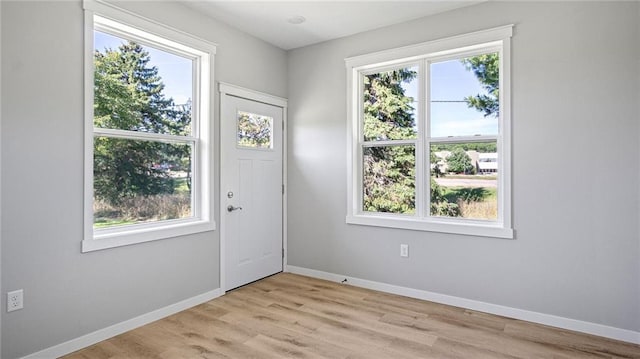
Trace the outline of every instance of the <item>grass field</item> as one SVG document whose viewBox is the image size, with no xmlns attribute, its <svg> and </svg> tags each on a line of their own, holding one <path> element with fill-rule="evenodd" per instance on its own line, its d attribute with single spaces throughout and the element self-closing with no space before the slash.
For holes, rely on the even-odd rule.
<svg viewBox="0 0 640 359">
<path fill-rule="evenodd" d="M 93 209 L 94 217 L 94 229 L 157 221 L 175 219 L 186 218 L 191 216 L 191 200 L 189 184 L 186 177 L 170 178 L 173 183 L 173 194 L 162 194 L 146 196 L 141 195 L 124 199 L 117 205 L 111 204 L 106 201 L 94 199 Z"/>
<path fill-rule="evenodd" d="M 120 204 L 116 206 L 100 200 L 94 200 L 94 228 L 99 228 L 165 220 L 186 218 L 191 216 L 191 199 L 188 192 L 186 193 L 164 194 L 152 196 L 140 196 L 124 199 Z"/>
<path fill-rule="evenodd" d="M 460 187 L 442 187 L 444 191 L 444 196 L 449 202 L 458 204 L 463 218 L 476 219 L 496 220 L 498 211 L 497 200 L 497 189 L 488 187 L 476 187 L 472 188 Z"/>
<path fill-rule="evenodd" d="M 495 180 L 497 179 L 497 175 L 469 175 L 459 174 L 461 175 L 453 174 L 448 174 L 443 178 L 460 179 L 464 179 L 485 180 Z"/>
</svg>

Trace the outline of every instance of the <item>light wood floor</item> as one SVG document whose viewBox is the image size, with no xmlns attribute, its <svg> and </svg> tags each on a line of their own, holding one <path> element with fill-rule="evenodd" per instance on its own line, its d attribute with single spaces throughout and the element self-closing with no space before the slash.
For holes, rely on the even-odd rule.
<svg viewBox="0 0 640 359">
<path fill-rule="evenodd" d="M 65 356 L 69 359 L 92 358 L 348 358 L 593 358 L 640 358 L 640 346 L 439 304 L 349 286 L 286 273 L 281 273 L 230 292 L 219 298 Z"/>
</svg>

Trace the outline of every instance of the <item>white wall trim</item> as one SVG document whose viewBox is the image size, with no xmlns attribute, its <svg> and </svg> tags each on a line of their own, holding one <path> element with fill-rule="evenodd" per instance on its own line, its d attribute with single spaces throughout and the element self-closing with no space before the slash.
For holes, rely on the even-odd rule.
<svg viewBox="0 0 640 359">
<path fill-rule="evenodd" d="M 400 286 L 357 278 L 297 266 L 287 265 L 286 272 L 337 282 L 347 279 L 347 283 L 355 286 L 434 302 L 502 316 L 536 323 L 599 336 L 627 342 L 640 344 L 640 332 L 634 331 L 588 322 L 536 312 L 493 304 L 474 300 L 468 299 Z"/>
<path fill-rule="evenodd" d="M 472 48 L 479 44 L 487 43 L 512 37 L 514 24 L 509 24 L 502 26 L 478 31 L 429 41 L 411 45 L 346 58 L 345 61 L 347 68 L 361 67 L 362 66 L 366 67 L 371 64 L 376 64 L 375 67 L 387 62 L 392 63 L 396 63 L 399 58 L 401 62 L 411 61 L 415 56 L 419 57 L 425 54 L 445 54 L 451 49 L 456 49 L 466 47 Z"/>
<path fill-rule="evenodd" d="M 216 45 L 181 31 L 150 20 L 102 1 L 84 0 L 84 122 L 84 236 L 81 249 L 82 253 L 163 239 L 173 238 L 185 235 L 215 230 L 214 165 L 215 152 L 213 137 L 214 100 L 211 95 L 214 90 L 215 78 L 214 74 Z M 94 129 L 94 30 L 99 30 L 115 36 L 153 46 L 160 50 L 182 55 L 193 62 L 192 76 L 193 106 L 192 136 L 182 136 L 142 133 L 113 129 Z M 97 136 L 131 139 L 173 142 L 192 145 L 194 149 L 192 166 L 193 180 L 192 217 L 185 220 L 163 220 L 146 223 L 99 229 L 93 228 L 94 140 Z"/>
<path fill-rule="evenodd" d="M 195 47 L 209 48 L 212 56 L 216 53 L 216 48 L 218 44 L 193 35 L 189 33 L 173 27 L 161 22 L 153 20 L 134 12 L 122 8 L 111 2 L 103 0 L 83 0 L 83 9 L 100 14 L 108 18 L 113 19 L 130 24 L 140 26 L 140 22 L 144 23 L 145 32 L 153 33 L 159 36 L 172 38 Z"/>
<path fill-rule="evenodd" d="M 1 92 L 2 86 L 2 44 L 1 25 L 0 28 L 0 133 L 1 135 L 2 121 L 2 90 Z M 2 352 L 2 326 L 0 320 L 0 357 Z M 2 204 L 2 185 L 0 179 L 0 208 L 1 210 Z M 1 280 L 2 276 L 2 270 L 1 272 L 2 264 L 0 259 L 0 287 L 2 289 L 2 284 Z M 1 138 L 0 141 L 0 170 L 2 169 L 1 158 L 2 158 L 1 143 Z M 2 18 L 2 6 L 0 3 L 0 22 Z M 2 213 L 0 209 L 0 227 L 2 222 Z M 1 243 L 2 243 L 1 233 L 0 235 L 0 248 L 2 247 Z M 1 250 L 0 252 L 0 257 L 1 259 Z"/>
<path fill-rule="evenodd" d="M 347 70 L 347 152 L 351 158 L 347 160 L 347 214 L 345 220 L 347 224 L 362 225 L 498 238 L 514 239 L 514 232 L 511 222 L 511 168 L 510 125 L 511 121 L 510 102 L 511 63 L 510 43 L 514 25 L 500 27 L 383 51 L 345 59 Z M 429 64 L 433 62 L 458 59 L 490 53 L 499 53 L 500 65 L 500 115 L 497 120 L 499 132 L 481 136 L 434 137 L 430 132 L 431 123 L 428 79 L 431 73 Z M 430 191 L 424 179 L 429 176 L 429 145 L 440 142 L 459 143 L 482 140 L 494 141 L 497 147 L 499 172 L 497 178 L 497 217 L 492 220 L 474 220 L 469 218 L 433 216 L 429 211 Z M 402 140 L 370 141 L 364 137 L 364 110 L 362 98 L 365 75 L 403 67 L 419 67 L 417 81 L 419 89 L 416 116 L 417 134 L 415 139 Z M 364 148 L 374 145 L 379 146 L 411 145 L 415 147 L 415 197 L 425 199 L 416 202 L 414 214 L 398 214 L 366 211 L 363 205 L 365 201 L 363 188 L 364 170 L 363 164 Z"/>
<path fill-rule="evenodd" d="M 219 288 L 214 290 L 198 295 L 142 315 L 110 326 L 40 351 L 23 357 L 23 359 L 54 358 L 62 356 L 87 347 L 94 344 L 166 317 L 219 297 L 225 293 Z"/>
<path fill-rule="evenodd" d="M 286 109 L 288 105 L 288 100 L 284 98 L 242 87 L 228 83 L 223 82 L 219 82 L 219 90 L 221 94 L 228 94 L 237 97 L 248 99 L 253 101 L 260 102 L 282 108 Z"/>
</svg>

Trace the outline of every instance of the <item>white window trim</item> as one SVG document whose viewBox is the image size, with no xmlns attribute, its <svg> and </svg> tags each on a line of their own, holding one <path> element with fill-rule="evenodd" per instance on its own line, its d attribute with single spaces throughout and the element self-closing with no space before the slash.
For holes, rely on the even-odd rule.
<svg viewBox="0 0 640 359">
<path fill-rule="evenodd" d="M 347 151 L 347 199 L 348 203 L 346 223 L 351 224 L 489 237 L 513 239 L 514 235 L 511 219 L 511 87 L 510 40 L 513 33 L 513 24 L 500 27 L 461 35 L 345 59 L 347 76 Z M 421 208 L 427 203 L 421 203 L 419 195 L 429 189 L 423 183 L 428 175 L 422 173 L 429 160 L 427 155 L 416 156 L 417 169 L 416 181 L 416 215 L 409 215 L 363 212 L 362 207 L 362 170 L 361 114 L 362 110 L 361 97 L 361 79 L 364 73 L 389 67 L 396 67 L 409 63 L 420 64 L 419 96 L 425 98 L 425 90 L 424 72 L 426 64 L 430 61 L 451 56 L 459 57 L 495 46 L 500 52 L 500 98 L 499 135 L 486 137 L 497 138 L 499 158 L 498 195 L 499 217 L 497 221 L 490 221 L 424 216 L 420 218 Z M 426 153 L 425 146 L 430 142 L 446 141 L 445 139 L 427 138 L 424 129 L 416 141 L 416 152 Z M 426 101 L 422 101 L 418 113 L 419 128 L 425 128 Z M 474 137 L 469 139 L 476 141 L 482 138 Z"/>
<path fill-rule="evenodd" d="M 82 243 L 82 252 L 87 252 L 215 230 L 213 189 L 215 188 L 213 173 L 214 148 L 213 143 L 213 114 L 214 56 L 216 52 L 216 45 L 183 32 L 163 25 L 101 1 L 84 0 L 83 4 L 85 11 L 84 39 L 85 51 L 84 55 L 85 121 L 84 196 L 84 239 Z M 193 143 L 196 161 L 194 163 L 194 194 L 192 206 L 195 215 L 190 218 L 129 225 L 97 230 L 93 230 L 93 139 L 95 135 L 135 139 L 148 139 L 171 142 L 176 140 L 175 136 L 106 129 L 93 128 L 93 90 L 94 86 L 93 71 L 93 32 L 95 28 L 103 30 L 108 29 L 110 33 L 118 33 L 137 40 L 144 44 L 153 43 L 155 48 L 164 43 L 166 51 L 200 60 L 194 72 L 195 90 L 193 106 L 194 125 L 193 136 L 182 136 L 177 142 L 182 143 Z"/>
</svg>

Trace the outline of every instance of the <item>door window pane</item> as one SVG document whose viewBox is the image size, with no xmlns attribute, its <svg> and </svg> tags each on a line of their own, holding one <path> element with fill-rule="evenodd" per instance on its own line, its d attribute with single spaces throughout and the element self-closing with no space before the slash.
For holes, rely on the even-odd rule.
<svg viewBox="0 0 640 359">
<path fill-rule="evenodd" d="M 497 221 L 498 205 L 497 197 L 498 183 L 498 164 L 497 141 L 482 142 L 453 143 L 443 144 L 432 144 L 430 148 L 431 152 L 431 175 L 430 184 L 431 208 L 430 212 L 433 216 L 456 217 Z"/>
<path fill-rule="evenodd" d="M 238 111 L 237 118 L 237 143 L 238 147 L 268 149 L 272 149 L 273 123 L 273 118 L 266 116 L 240 111 Z"/>
<path fill-rule="evenodd" d="M 403 214 L 415 214 L 415 145 L 398 145 L 396 146 L 389 146 L 367 147 L 363 148 L 363 210 L 369 212 L 385 212 Z"/>
</svg>

